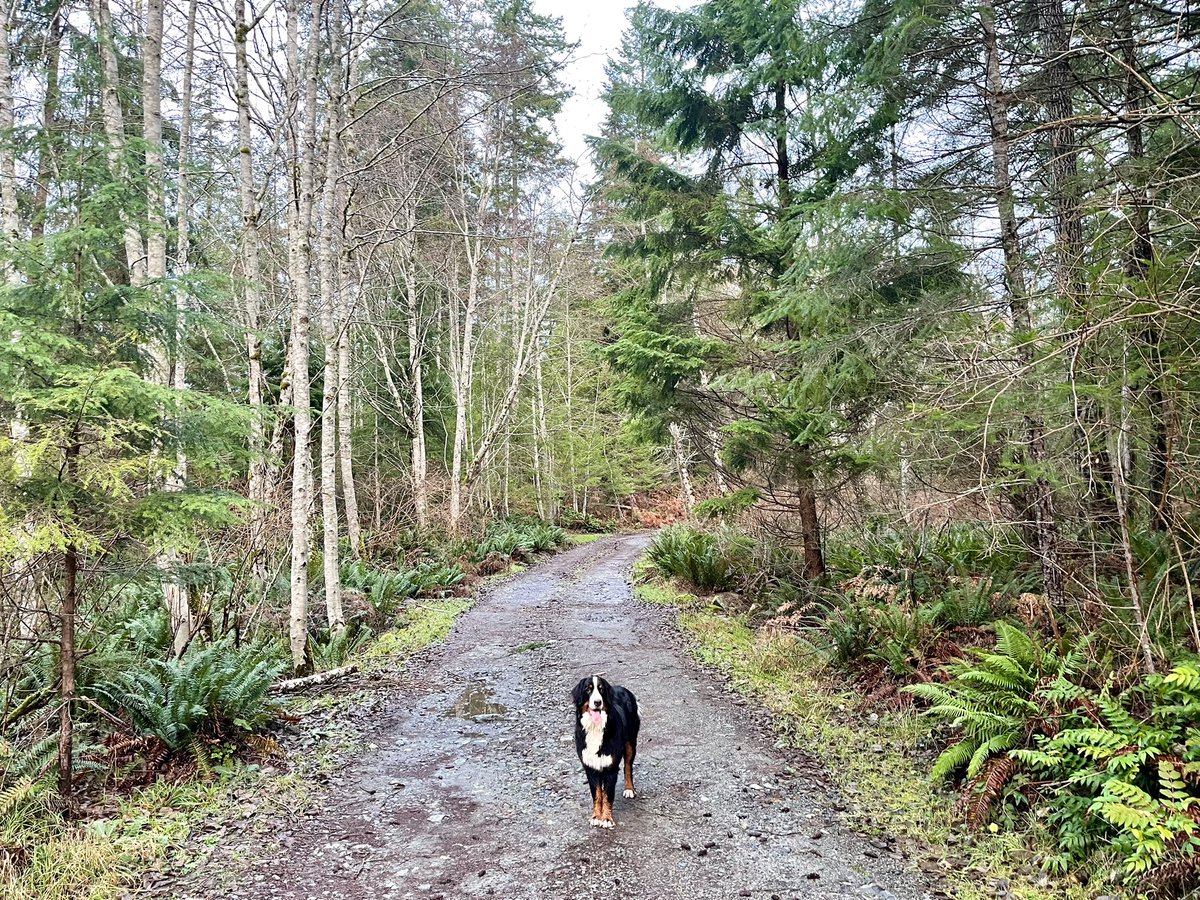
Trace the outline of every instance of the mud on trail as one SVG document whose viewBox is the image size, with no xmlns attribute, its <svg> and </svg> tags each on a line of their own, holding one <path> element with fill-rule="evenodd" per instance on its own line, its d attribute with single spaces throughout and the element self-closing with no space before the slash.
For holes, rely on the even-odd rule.
<svg viewBox="0 0 1200 900">
<path fill-rule="evenodd" d="M 631 566 L 645 545 L 646 536 L 618 536 L 579 546 L 488 591 L 457 625 L 446 643 L 413 660 L 411 690 L 394 697 L 371 740 L 374 748 L 339 772 L 340 784 L 311 815 L 278 825 L 282 840 L 240 871 L 213 863 L 169 890 L 173 897 L 306 898 L 737 898 L 917 898 L 929 895 L 929 886 L 884 843 L 855 835 L 839 823 L 838 802 L 814 761 L 777 747 L 763 721 L 690 660 L 667 611 L 635 601 L 628 581 Z M 569 691 L 579 676 L 599 671 L 636 692 L 644 720 L 635 769 L 638 798 L 616 800 L 614 830 L 591 827 L 588 789 L 575 752 Z"/>
</svg>

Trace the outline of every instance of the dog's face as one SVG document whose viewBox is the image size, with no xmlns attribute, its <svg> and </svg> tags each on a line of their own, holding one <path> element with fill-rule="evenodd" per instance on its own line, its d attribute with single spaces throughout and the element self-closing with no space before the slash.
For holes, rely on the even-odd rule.
<svg viewBox="0 0 1200 900">
<path fill-rule="evenodd" d="M 574 688 L 572 694 L 576 710 L 584 729 L 602 728 L 607 718 L 612 686 L 599 675 L 592 675 L 581 679 Z"/>
</svg>

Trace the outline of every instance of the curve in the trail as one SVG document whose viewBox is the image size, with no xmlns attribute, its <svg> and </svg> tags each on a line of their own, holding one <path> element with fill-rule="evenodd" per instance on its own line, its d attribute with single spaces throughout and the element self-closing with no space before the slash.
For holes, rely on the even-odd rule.
<svg viewBox="0 0 1200 900">
<path fill-rule="evenodd" d="M 224 895 L 251 898 L 680 898 L 917 898 L 927 894 L 928 886 L 884 845 L 851 833 L 838 822 L 837 803 L 813 760 L 777 748 L 759 719 L 689 659 L 667 611 L 636 602 L 628 581 L 631 565 L 645 545 L 645 536 L 618 536 L 574 548 L 488 591 L 441 647 L 414 661 L 411 692 L 397 697 L 369 752 L 339 775 L 340 785 L 316 814 L 294 824 L 278 853 L 254 863 Z M 636 691 L 644 719 L 636 769 L 639 798 L 615 803 L 616 829 L 590 827 L 590 801 L 574 748 L 569 690 L 581 675 L 598 671 Z"/>
</svg>

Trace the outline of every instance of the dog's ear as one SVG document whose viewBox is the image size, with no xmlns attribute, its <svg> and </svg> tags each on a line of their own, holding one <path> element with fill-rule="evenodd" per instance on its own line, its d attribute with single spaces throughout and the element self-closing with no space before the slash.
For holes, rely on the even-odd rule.
<svg viewBox="0 0 1200 900">
<path fill-rule="evenodd" d="M 588 693 L 589 682 L 589 678 L 581 678 L 572 691 L 572 697 L 575 708 L 581 707 Z"/>
</svg>

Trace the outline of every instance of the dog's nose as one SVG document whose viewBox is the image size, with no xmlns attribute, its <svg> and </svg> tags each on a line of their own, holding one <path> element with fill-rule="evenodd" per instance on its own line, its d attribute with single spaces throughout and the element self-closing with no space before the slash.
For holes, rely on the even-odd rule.
<svg viewBox="0 0 1200 900">
<path fill-rule="evenodd" d="M 592 707 L 597 710 L 601 709 L 602 703 L 598 700 L 592 702 Z"/>
</svg>

